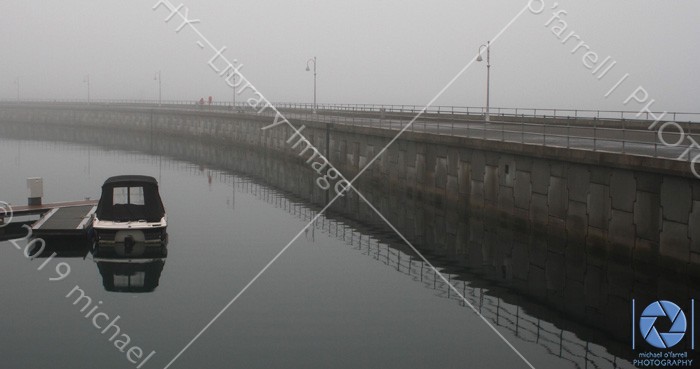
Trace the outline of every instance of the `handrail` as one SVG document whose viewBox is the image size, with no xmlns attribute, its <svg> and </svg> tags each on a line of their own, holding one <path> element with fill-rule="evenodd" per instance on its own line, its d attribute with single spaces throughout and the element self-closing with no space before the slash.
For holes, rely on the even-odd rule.
<svg viewBox="0 0 700 369">
<path fill-rule="evenodd" d="M 665 145 L 657 138 L 657 131 L 629 128 L 629 121 L 621 122 L 621 127 L 607 127 L 596 124 L 599 120 L 588 122 L 572 120 L 557 121 L 550 124 L 517 120 L 521 115 L 515 117 L 501 114 L 501 119 L 485 122 L 477 116 L 465 116 L 458 120 L 441 121 L 432 116 L 424 116 L 407 129 L 412 132 L 527 144 L 614 153 L 690 162 L 700 153 L 700 149 L 686 145 L 671 147 Z M 283 109 L 286 118 L 292 120 L 311 121 L 328 124 L 354 125 L 396 131 L 402 129 L 413 116 L 387 118 L 383 116 L 328 114 L 344 110 L 328 110 L 329 105 L 320 104 L 316 115 L 312 113 L 312 104 L 298 104 L 282 103 L 276 105 L 278 109 Z M 91 100 L 90 106 L 111 105 L 155 109 L 174 109 L 193 112 L 210 111 L 225 114 L 256 116 L 273 116 L 274 112 L 270 109 L 260 114 L 246 104 L 236 104 L 235 109 L 229 104 L 220 102 L 202 106 L 193 102 L 179 102 L 165 101 L 159 105 L 157 101 L 141 100 Z M 62 105 L 69 103 L 88 105 L 86 101 L 76 100 L 59 102 L 49 101 L 0 101 L 0 106 L 7 105 L 11 106 L 37 103 Z M 337 107 L 345 109 L 355 109 L 361 106 L 362 112 L 369 112 L 377 106 L 387 107 L 387 105 L 364 104 L 360 105 L 342 104 Z M 404 112 L 415 109 L 415 106 L 394 106 L 394 108 Z M 693 133 L 694 128 L 688 132 L 688 136 Z M 450 117 L 454 108 L 450 107 Z M 678 113 L 674 115 L 695 113 Z M 566 111 L 558 108 L 558 112 Z M 549 118 L 556 117 L 543 115 Z"/>
<path fill-rule="evenodd" d="M 501 107 L 490 107 L 490 113 L 491 117 L 546 118 L 569 119 L 640 120 L 649 120 L 664 114 L 665 119 L 677 122 L 700 122 L 700 112 L 685 112 L 681 111 L 667 112 L 643 112 L 632 110 L 609 110 L 545 108 Z M 380 104 L 317 104 L 317 110 L 380 113 L 417 114 L 422 111 L 427 115 L 440 115 L 483 116 L 486 110 L 484 106 L 457 106 L 443 105 L 431 106 L 426 108 L 414 105 Z M 158 100 L 112 99 L 93 99 L 89 101 L 82 99 L 24 99 L 19 101 L 10 99 L 0 99 L 0 103 L 68 103 L 91 104 L 128 104 L 171 107 L 176 106 L 192 106 L 199 105 L 197 100 L 162 100 L 160 104 Z M 277 102 L 271 104 L 279 109 L 313 110 L 313 103 L 303 103 Z M 231 101 L 213 101 L 211 105 L 206 102 L 205 107 L 231 107 Z M 246 102 L 238 102 L 236 108 L 247 107 Z"/>
</svg>

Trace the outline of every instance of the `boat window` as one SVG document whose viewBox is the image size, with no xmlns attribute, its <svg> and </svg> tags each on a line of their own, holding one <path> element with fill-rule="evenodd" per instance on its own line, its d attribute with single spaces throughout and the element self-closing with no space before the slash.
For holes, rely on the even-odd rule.
<svg viewBox="0 0 700 369">
<path fill-rule="evenodd" d="M 114 286 L 118 288 L 137 287 L 143 287 L 145 284 L 145 272 L 136 272 L 131 275 L 115 275 L 113 280 Z"/>
<path fill-rule="evenodd" d="M 129 202 L 130 204 L 139 205 L 145 205 L 144 192 L 144 191 L 143 187 L 130 187 L 129 190 L 130 201 Z"/>
<path fill-rule="evenodd" d="M 131 204 L 134 205 L 145 205 L 144 191 L 143 187 L 115 187 L 113 190 L 113 205 Z"/>
<path fill-rule="evenodd" d="M 115 187 L 113 190 L 113 205 L 126 204 L 128 204 L 128 188 L 126 187 Z"/>
</svg>

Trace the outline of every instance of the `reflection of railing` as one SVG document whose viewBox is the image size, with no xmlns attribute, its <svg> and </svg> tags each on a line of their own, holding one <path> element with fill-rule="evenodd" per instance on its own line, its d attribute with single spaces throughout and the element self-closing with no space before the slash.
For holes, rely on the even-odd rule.
<svg viewBox="0 0 700 369">
<path fill-rule="evenodd" d="M 602 346 L 578 338 L 575 333 L 557 328 L 554 324 L 529 315 L 520 306 L 508 303 L 499 297 L 491 295 L 483 287 L 470 287 L 470 282 L 457 279 L 457 275 L 442 273 L 448 280 L 482 315 L 496 326 L 521 340 L 540 345 L 552 355 L 571 363 L 572 367 L 581 368 L 634 368 L 626 359 L 611 354 Z M 399 250 L 394 245 L 401 243 L 399 239 L 382 241 L 350 226 L 347 221 L 340 221 L 320 215 L 307 237 L 314 237 L 314 230 L 318 230 L 342 241 L 353 248 L 424 285 L 424 287 L 435 290 L 437 296 L 457 301 L 462 306 L 466 306 L 465 302 L 424 262 L 419 258 Z M 291 200 L 289 195 L 271 188 L 257 184 L 253 180 L 239 177 L 232 177 L 233 185 L 237 191 L 245 192 L 280 209 L 284 210 L 305 222 L 311 221 L 317 214 L 316 210 L 302 203 Z"/>
<path fill-rule="evenodd" d="M 691 162 L 700 152 L 699 148 L 689 144 L 698 124 L 689 121 L 700 121 L 700 113 L 666 113 L 664 121 L 674 121 L 678 118 L 687 124 L 667 128 L 666 144 L 659 139 L 660 124 L 655 125 L 656 129 L 646 129 L 654 122 L 648 120 L 650 116 L 631 111 L 493 108 L 491 123 L 485 123 L 474 111 L 483 113 L 482 108 L 456 107 L 430 107 L 407 131 L 494 141 L 622 154 Z M 378 105 L 320 104 L 317 114 L 313 114 L 310 104 L 279 103 L 276 107 L 283 110 L 286 119 L 376 128 L 397 131 L 405 127 L 413 116 L 421 112 L 421 107 L 401 105 Z M 227 103 L 214 103 L 210 105 L 198 105 L 188 101 L 176 101 L 164 102 L 160 108 L 156 101 L 126 100 L 92 100 L 89 106 L 94 107 L 105 106 L 144 108 L 156 110 L 208 111 L 245 116 L 260 116 L 255 110 L 243 103 L 233 108 Z M 19 106 L 35 103 L 51 106 L 52 101 L 41 101 L 12 102 L 7 101 L 0 105 Z M 63 106 L 88 106 L 86 101 L 62 101 Z M 268 109 L 261 115 L 274 117 L 274 110 Z M 396 113 L 386 118 L 386 112 Z M 678 132 L 680 126 L 686 131 Z M 653 113 L 652 118 L 662 113 Z M 690 140 L 685 141 L 686 134 Z"/>
</svg>

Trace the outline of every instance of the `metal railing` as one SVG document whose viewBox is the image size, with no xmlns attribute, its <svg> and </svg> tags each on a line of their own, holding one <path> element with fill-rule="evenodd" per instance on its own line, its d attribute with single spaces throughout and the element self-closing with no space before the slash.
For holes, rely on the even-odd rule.
<svg viewBox="0 0 700 369">
<path fill-rule="evenodd" d="M 625 119 L 613 124 L 597 119 L 604 111 L 576 110 L 578 119 L 568 119 L 549 122 L 530 122 L 519 118 L 528 115 L 502 113 L 498 120 L 486 122 L 477 117 L 449 120 L 436 119 L 426 114 L 413 122 L 405 131 L 515 143 L 631 155 L 690 162 L 700 153 L 700 148 L 695 148 L 684 142 L 674 146 L 666 145 L 660 140 L 658 131 L 637 128 L 647 126 L 642 122 L 653 123 L 642 119 L 635 121 L 626 120 L 625 115 L 634 113 L 627 111 L 605 111 L 609 114 L 618 114 Z M 414 106 L 399 105 L 349 104 L 319 104 L 316 115 L 312 111 L 312 104 L 279 103 L 275 105 L 278 109 L 285 109 L 283 113 L 287 119 L 293 120 L 368 127 L 397 131 L 403 129 L 422 108 Z M 157 100 L 91 100 L 90 105 L 123 106 L 154 109 L 159 108 L 198 112 L 208 111 L 247 116 L 274 116 L 273 109 L 268 109 L 260 114 L 243 102 L 234 107 L 229 103 L 223 102 L 201 105 L 193 101 L 164 101 L 159 105 Z M 474 111 L 483 112 L 483 108 L 456 107 L 438 107 L 431 107 L 432 112 L 446 116 Z M 389 109 L 394 112 L 407 113 L 405 118 L 401 117 L 386 118 L 381 115 L 340 114 L 344 112 L 376 113 L 382 109 Z M 18 104 L 88 104 L 83 100 L 64 100 L 60 101 L 28 100 Z M 684 135 L 691 137 L 700 129 L 699 123 L 685 123 Z M 580 124 L 585 112 L 596 115 L 596 119 Z M 537 115 L 546 118 L 557 117 L 559 113 L 572 111 L 552 109 L 553 115 Z M 666 114 L 674 117 L 696 115 L 700 117 L 700 113 L 676 113 Z M 671 143 L 677 142 L 679 135 L 670 135 L 666 140 Z M 18 105 L 17 101 L 3 101 L 0 105 Z M 542 109 L 529 109 L 534 113 L 547 111 Z M 519 113 L 524 109 L 513 108 Z M 491 108 L 497 111 L 506 108 Z"/>
<path fill-rule="evenodd" d="M 700 122 L 700 112 L 643 112 L 632 110 L 609 110 L 546 108 L 501 107 L 490 107 L 489 111 L 492 118 L 500 117 L 577 119 L 582 120 L 654 120 L 654 116 L 664 115 L 664 120 L 679 122 Z M 426 115 L 459 116 L 485 116 L 486 108 L 482 106 L 456 106 L 442 105 L 426 107 L 418 105 L 379 104 L 317 104 L 317 111 L 339 111 L 359 113 L 388 113 L 417 114 L 421 112 Z M 159 100 L 129 99 L 93 99 L 89 101 L 82 99 L 24 99 L 19 101 L 11 99 L 0 99 L 0 103 L 64 103 L 87 104 L 119 104 L 172 107 L 183 106 L 199 106 L 199 100 L 162 100 L 159 104 Z M 307 103 L 273 102 L 273 106 L 279 109 L 313 110 L 314 104 Z M 231 101 L 214 101 L 210 104 L 206 101 L 203 107 L 222 108 L 231 108 Z M 246 102 L 237 102 L 236 107 L 245 109 L 250 108 Z"/>
<path fill-rule="evenodd" d="M 413 132 L 505 142 L 622 154 L 691 162 L 700 152 L 700 147 L 691 147 L 688 142 L 673 147 L 661 142 L 658 131 L 638 128 L 627 128 L 628 123 L 623 123 L 618 127 L 607 126 L 595 121 L 589 125 L 578 125 L 568 121 L 558 124 L 534 123 L 524 121 L 508 120 L 485 122 L 480 120 L 472 121 L 444 121 L 425 119 L 416 120 L 407 127 L 410 121 L 406 119 L 389 119 L 349 116 L 338 116 L 319 114 L 286 112 L 285 117 L 292 120 L 321 122 L 322 123 L 359 126 L 396 131 L 406 128 L 407 132 Z M 700 126 L 687 125 L 684 135 L 691 136 Z M 673 135 L 663 138 L 670 143 L 678 141 L 679 135 Z M 673 133 L 674 129 L 668 129 Z"/>
<path fill-rule="evenodd" d="M 490 107 L 489 112 L 492 117 L 517 117 L 579 119 L 589 120 L 594 119 L 617 120 L 653 120 L 653 115 L 659 116 L 665 112 L 642 112 L 630 110 L 600 110 L 578 109 L 536 108 L 501 107 Z M 317 110 L 361 112 L 388 113 L 398 113 L 417 114 L 421 112 L 428 115 L 438 114 L 443 115 L 484 116 L 487 108 L 479 106 L 474 107 L 464 106 L 433 106 L 427 107 L 415 105 L 358 104 L 318 104 Z M 682 122 L 700 122 L 700 113 L 684 112 L 666 112 L 665 119 Z M 273 103 L 274 106 L 280 109 L 299 109 L 312 110 L 314 104 L 300 103 Z"/>
</svg>

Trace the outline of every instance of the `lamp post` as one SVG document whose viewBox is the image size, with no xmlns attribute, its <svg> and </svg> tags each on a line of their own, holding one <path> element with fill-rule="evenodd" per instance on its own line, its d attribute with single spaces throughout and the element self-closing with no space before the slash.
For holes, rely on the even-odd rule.
<svg viewBox="0 0 700 369">
<path fill-rule="evenodd" d="M 315 115 L 317 109 L 316 96 L 317 92 L 316 91 L 317 71 L 316 72 L 317 60 L 315 56 L 307 61 L 306 71 L 310 71 L 309 63 L 313 62 L 314 85 L 314 95 L 313 112 Z"/>
<path fill-rule="evenodd" d="M 162 104 L 162 81 L 161 72 L 160 70 L 155 74 L 154 79 L 158 81 L 159 89 L 159 93 L 158 106 L 161 106 Z"/>
<path fill-rule="evenodd" d="M 232 77 L 233 81 L 232 82 L 232 92 L 233 90 L 232 97 L 232 109 L 235 109 L 236 103 L 236 81 L 237 75 L 235 71 L 229 71 L 228 75 L 226 76 Z"/>
<path fill-rule="evenodd" d="M 90 76 L 89 74 L 85 77 L 84 81 L 87 85 L 87 101 L 89 105 L 90 103 L 91 98 L 90 95 Z"/>
<path fill-rule="evenodd" d="M 490 41 L 488 41 L 486 45 L 482 44 L 479 48 L 479 53 L 477 59 L 478 63 L 479 62 L 483 61 L 482 52 L 483 48 L 486 48 L 487 60 L 487 76 L 486 99 L 486 104 L 485 121 L 490 121 L 490 66 L 491 68 L 490 61 Z"/>
</svg>

